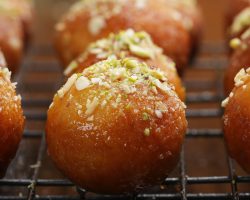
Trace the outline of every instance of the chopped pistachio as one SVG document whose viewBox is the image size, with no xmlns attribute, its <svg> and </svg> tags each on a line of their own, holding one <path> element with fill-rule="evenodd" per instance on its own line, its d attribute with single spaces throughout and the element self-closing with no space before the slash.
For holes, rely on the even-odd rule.
<svg viewBox="0 0 250 200">
<path fill-rule="evenodd" d="M 142 118 L 145 122 L 146 121 L 150 119 L 150 117 L 148 113 L 144 112 L 143 111 Z"/>
<path fill-rule="evenodd" d="M 64 75 L 68 76 L 71 72 L 72 72 L 78 67 L 78 63 L 76 61 L 72 61 L 66 69 L 65 68 Z"/>
<path fill-rule="evenodd" d="M 111 56 L 117 56 L 120 58 L 126 58 L 129 53 L 129 52 L 135 55 L 136 56 L 144 58 L 154 58 L 157 53 L 162 53 L 162 49 L 153 44 L 151 37 L 145 32 L 136 32 L 131 29 L 129 29 L 125 31 L 121 31 L 117 34 L 115 34 L 111 33 L 107 38 L 99 40 L 96 42 L 91 44 L 88 49 L 87 51 L 92 54 L 96 54 L 97 57 L 102 59 L 109 58 Z M 134 62 L 129 60 L 128 66 L 134 67 Z"/>
<path fill-rule="evenodd" d="M 136 97 L 138 101 L 142 101 L 145 99 L 149 101 L 157 101 L 158 93 L 157 89 L 164 91 L 168 95 L 176 95 L 175 92 L 168 83 L 164 74 L 158 70 L 152 69 L 145 64 L 130 58 L 120 60 L 112 59 L 99 62 L 85 69 L 82 73 L 73 75 L 62 88 L 58 91 L 58 95 L 62 98 L 66 92 L 70 89 L 72 83 L 74 83 L 77 89 L 76 91 L 80 92 L 87 87 L 96 86 L 95 90 L 90 88 L 87 92 L 88 99 L 86 103 L 86 107 L 85 116 L 82 112 L 81 115 L 87 118 L 92 117 L 99 104 L 103 108 L 108 103 L 115 108 L 121 105 L 121 101 L 129 103 L 123 109 L 130 109 L 131 105 L 128 99 L 128 94 L 132 97 Z M 149 111 L 145 106 L 142 118 L 145 121 L 150 119 L 150 116 L 154 116 L 154 110 Z M 155 111 L 156 116 L 159 118 L 163 117 L 161 111 Z M 126 66 L 125 63 L 132 61 L 136 67 Z M 78 110 L 83 110 L 77 107 L 78 102 L 74 102 Z M 134 112 L 140 113 L 141 110 L 135 109 Z M 153 89 L 154 95 L 152 92 Z"/>
<path fill-rule="evenodd" d="M 147 127 L 144 131 L 144 135 L 146 136 L 150 136 L 150 129 L 148 128 Z"/>
<path fill-rule="evenodd" d="M 138 62 L 136 60 L 130 59 L 126 59 L 125 57 L 124 61 L 124 65 L 128 68 L 133 69 L 136 67 L 137 67 Z"/>
<path fill-rule="evenodd" d="M 238 48 L 241 44 L 241 40 L 239 38 L 235 38 L 231 40 L 230 43 L 230 47 L 234 49 Z"/>
<path fill-rule="evenodd" d="M 92 102 L 88 99 L 87 103 L 86 104 L 86 110 L 85 114 L 88 116 L 92 114 L 95 110 L 97 107 L 99 103 L 99 99 L 96 97 L 95 96 Z"/>
<path fill-rule="evenodd" d="M 132 76 L 128 78 L 129 81 L 133 83 L 135 83 L 137 79 L 137 77 L 136 76 Z"/>
<path fill-rule="evenodd" d="M 132 104 L 131 103 L 130 101 L 126 106 L 125 109 L 130 109 Z"/>
<path fill-rule="evenodd" d="M 166 76 L 163 75 L 165 74 L 161 71 L 159 70 L 155 70 L 152 72 L 152 76 L 153 76 L 158 79 L 165 80 L 166 80 Z"/>
<path fill-rule="evenodd" d="M 151 50 L 150 49 L 146 49 L 137 45 L 131 44 L 129 46 L 130 51 L 137 56 L 144 58 L 153 58 L 154 56 Z"/>
</svg>

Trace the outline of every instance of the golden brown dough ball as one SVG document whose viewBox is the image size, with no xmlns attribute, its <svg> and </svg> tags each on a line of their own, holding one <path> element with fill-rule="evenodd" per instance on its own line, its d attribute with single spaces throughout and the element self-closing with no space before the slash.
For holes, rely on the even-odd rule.
<svg viewBox="0 0 250 200">
<path fill-rule="evenodd" d="M 56 165 L 68 178 L 81 187 L 93 192 L 115 194 L 119 193 L 132 192 L 138 188 L 150 186 L 161 183 L 177 164 L 187 125 L 185 114 L 185 106 L 168 83 L 164 73 L 158 70 L 151 69 L 145 64 L 129 58 L 118 60 L 110 58 L 85 69 L 82 73 L 72 75 L 67 82 L 56 94 L 48 112 L 46 128 L 46 136 L 49 154 Z"/>
<path fill-rule="evenodd" d="M 235 87 L 230 95 L 222 104 L 225 108 L 225 112 L 223 120 L 224 120 L 224 134 L 226 145 L 228 149 L 230 156 L 236 160 L 249 174 L 250 170 L 250 121 L 250 68 L 246 69 L 248 70 L 243 69 L 236 75 L 235 80 Z"/>
<path fill-rule="evenodd" d="M 14 157 L 21 139 L 24 127 L 24 121 L 23 112 L 21 106 L 21 97 L 18 95 L 16 95 L 15 88 L 15 84 L 10 82 L 10 73 L 7 68 L 3 68 L 4 62 L 3 58 L 1 53 L 0 60 L 0 105 L 0 154 L 0 177 L 3 177 L 8 166 L 11 161 Z"/>
<path fill-rule="evenodd" d="M 191 44 L 190 25 L 178 10 L 168 5 L 166 0 L 86 0 L 84 1 L 80 1 L 73 5 L 69 11 L 60 22 L 56 25 L 55 46 L 60 58 L 65 65 L 67 65 L 84 51 L 90 43 L 107 36 L 111 33 L 116 33 L 121 30 L 125 30 L 131 28 L 137 31 L 145 31 L 149 33 L 156 44 L 163 48 L 165 54 L 172 58 L 177 65 L 178 72 L 180 71 L 187 65 L 190 56 Z"/>
<path fill-rule="evenodd" d="M 234 78 L 235 76 L 241 68 L 245 68 L 245 69 L 249 66 L 250 66 L 250 28 L 248 28 L 239 38 L 235 38 L 230 41 L 230 45 L 233 50 L 229 61 L 229 65 L 225 72 L 224 85 L 225 94 L 227 95 L 231 92 L 234 87 Z"/>
<path fill-rule="evenodd" d="M 78 72 L 82 72 L 85 68 L 94 64 L 99 61 L 108 59 L 110 57 L 115 57 L 121 59 L 127 57 L 132 57 L 141 61 L 145 62 L 150 66 L 154 68 L 158 67 L 165 72 L 169 82 L 174 85 L 176 91 L 181 100 L 185 100 L 185 90 L 179 77 L 175 67 L 175 63 L 171 59 L 167 57 L 162 53 L 162 49 L 155 45 L 152 41 L 150 36 L 145 32 L 135 32 L 131 29 L 120 32 L 116 34 L 111 34 L 106 38 L 101 39 L 89 45 L 85 52 L 81 55 L 68 66 L 65 71 L 66 76 L 72 75 L 74 73 Z"/>
</svg>

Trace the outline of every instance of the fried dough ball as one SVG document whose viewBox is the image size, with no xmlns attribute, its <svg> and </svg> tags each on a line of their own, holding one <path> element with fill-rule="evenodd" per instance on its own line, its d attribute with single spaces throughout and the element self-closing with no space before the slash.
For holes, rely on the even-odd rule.
<svg viewBox="0 0 250 200">
<path fill-rule="evenodd" d="M 84 51 L 90 43 L 102 38 L 107 37 L 110 33 L 114 33 L 131 28 L 137 31 L 145 31 L 150 34 L 154 42 L 163 49 L 165 54 L 169 56 L 177 65 L 178 72 L 180 71 L 185 67 L 188 62 L 190 54 L 191 46 L 190 24 L 182 16 L 178 10 L 168 5 L 166 0 L 87 0 L 83 1 L 80 1 L 73 5 L 69 11 L 60 22 L 56 25 L 55 44 L 56 49 L 62 62 L 67 65 Z"/>
<path fill-rule="evenodd" d="M 10 78 L 10 73 L 7 68 L 4 68 L 5 62 L 3 58 L 2 54 L 0 54 L 0 85 L 0 133 L 0 177 L 3 177 L 8 166 L 11 161 L 15 155 L 20 141 L 21 139 L 24 127 L 24 121 L 23 112 L 21 106 L 21 97 L 18 95 L 16 95 L 15 88 L 15 84 L 11 83 Z"/>
<path fill-rule="evenodd" d="M 48 112 L 46 128 L 46 136 L 49 154 L 58 168 L 72 181 L 83 188 L 93 192 L 115 194 L 132 192 L 141 187 L 149 187 L 161 183 L 177 164 L 187 125 L 185 114 L 185 106 L 171 87 L 167 82 L 163 72 L 149 68 L 146 64 L 133 59 L 126 58 L 121 60 L 111 59 L 103 61 L 85 69 L 82 73 L 72 75 L 67 82 L 56 94 Z"/>
<path fill-rule="evenodd" d="M 243 69 L 236 75 L 235 80 L 235 87 L 232 92 L 227 99 L 223 101 L 222 105 L 225 107 L 225 112 L 223 120 L 224 120 L 224 134 L 226 145 L 228 149 L 230 156 L 236 160 L 242 167 L 244 169 L 250 174 L 250 148 L 249 150 L 250 142 L 250 99 L 250 68 L 246 69 L 248 70 Z"/>
<path fill-rule="evenodd" d="M 227 96 L 231 92 L 234 87 L 234 78 L 235 76 L 242 67 L 246 67 L 250 66 L 250 28 L 249 27 L 239 38 L 235 38 L 231 40 L 230 45 L 233 50 L 230 59 L 228 68 L 226 69 L 224 81 L 224 87 L 225 93 Z"/>
<path fill-rule="evenodd" d="M 110 34 L 107 38 L 101 39 L 89 45 L 85 52 L 81 55 L 68 66 L 65 71 L 66 76 L 72 75 L 72 73 L 81 72 L 87 67 L 92 65 L 99 61 L 108 59 L 110 57 L 115 57 L 121 59 L 127 57 L 132 57 L 145 62 L 150 66 L 154 68 L 158 67 L 164 72 L 165 72 L 169 82 L 173 84 L 177 93 L 181 100 L 185 100 L 185 90 L 179 77 L 175 67 L 175 63 L 171 59 L 167 57 L 162 53 L 162 49 L 156 46 L 152 41 L 150 36 L 145 32 L 134 32 L 131 28 L 125 31 L 121 31 L 117 34 Z"/>
</svg>

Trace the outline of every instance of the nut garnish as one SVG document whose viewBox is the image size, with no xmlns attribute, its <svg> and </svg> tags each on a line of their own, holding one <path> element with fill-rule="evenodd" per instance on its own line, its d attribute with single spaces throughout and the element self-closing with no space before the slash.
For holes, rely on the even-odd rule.
<svg viewBox="0 0 250 200">
<path fill-rule="evenodd" d="M 76 89 L 80 91 L 81 90 L 85 89 L 86 88 L 90 85 L 90 83 L 89 79 L 83 76 L 80 76 L 76 81 L 75 83 Z"/>
<path fill-rule="evenodd" d="M 241 43 L 241 40 L 239 38 L 235 38 L 230 41 L 230 46 L 232 49 L 236 49 L 236 48 L 240 47 Z"/>
<path fill-rule="evenodd" d="M 110 59 L 99 62 L 87 68 L 81 73 L 72 75 L 67 82 L 58 92 L 58 97 L 62 99 L 74 84 L 75 89 L 74 92 L 67 96 L 67 101 L 71 101 L 71 95 L 75 95 L 75 92 L 82 93 L 85 98 L 86 96 L 86 103 L 74 102 L 77 114 L 81 117 L 85 117 L 88 122 L 98 118 L 95 114 L 96 109 L 109 109 L 111 113 L 113 109 L 119 109 L 122 116 L 127 112 L 133 112 L 141 116 L 141 120 L 148 124 L 148 127 L 143 131 L 145 136 L 150 136 L 153 127 L 152 125 L 157 119 L 161 119 L 164 117 L 163 113 L 167 111 L 162 101 L 162 96 L 166 95 L 170 98 L 178 98 L 178 97 L 171 84 L 168 83 L 168 79 L 162 71 L 158 69 L 152 69 L 146 64 L 135 59 L 129 58 L 119 60 L 110 58 Z M 140 113 L 141 109 L 137 109 L 137 105 L 130 101 L 130 98 L 134 98 L 138 99 L 138 103 L 148 101 L 152 103 L 152 107 L 144 107 L 142 113 Z M 180 102 L 179 104 L 180 108 L 185 108 L 184 104 Z M 169 108 L 173 110 L 177 108 Z M 96 88 L 90 88 L 94 86 Z"/>
<path fill-rule="evenodd" d="M 77 79 L 77 74 L 73 74 L 68 80 L 64 86 L 59 90 L 58 91 L 57 93 L 60 98 L 62 98 L 70 89 Z"/>
<path fill-rule="evenodd" d="M 231 27 L 231 32 L 232 34 L 236 34 L 242 31 L 247 27 L 250 25 L 250 8 L 248 7 L 247 7 L 236 16 L 234 21 Z"/>
</svg>

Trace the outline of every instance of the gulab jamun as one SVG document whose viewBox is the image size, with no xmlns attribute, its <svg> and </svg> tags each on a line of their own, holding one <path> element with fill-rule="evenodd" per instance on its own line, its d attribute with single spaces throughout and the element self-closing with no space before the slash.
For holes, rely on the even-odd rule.
<svg viewBox="0 0 250 200">
<path fill-rule="evenodd" d="M 140 188 L 153 186 L 162 182 L 175 167 L 178 161 L 187 126 L 184 103 L 179 99 L 176 93 L 169 84 L 165 75 L 160 70 L 150 69 L 146 64 L 133 59 L 127 58 L 119 60 L 110 58 L 87 68 L 81 73 L 73 74 L 66 83 L 57 93 L 49 109 L 46 127 L 46 136 L 49 155 L 62 173 L 77 185 L 91 192 L 109 194 L 131 193 Z"/>
<path fill-rule="evenodd" d="M 235 86 L 228 98 L 223 101 L 222 106 L 225 107 L 225 111 L 223 119 L 224 125 L 224 132 L 225 142 L 230 156 L 237 161 L 246 172 L 250 173 L 250 148 L 249 150 L 250 142 L 250 83 L 250 68 L 245 69 L 241 69 L 235 77 Z"/>
<path fill-rule="evenodd" d="M 0 112 L 0 177 L 3 177 L 5 173 L 8 166 L 15 155 L 21 139 L 24 127 L 25 119 L 23 115 L 23 111 L 21 107 L 21 99 L 20 95 L 16 95 L 15 88 L 15 83 L 11 83 L 10 78 L 10 71 L 6 68 L 4 59 L 1 53 L 0 55 Z"/>
<path fill-rule="evenodd" d="M 55 41 L 55 47 L 62 63 L 66 66 L 86 49 L 89 44 L 101 38 L 107 37 L 110 33 L 114 33 L 131 28 L 137 31 L 144 31 L 150 34 L 154 42 L 163 49 L 164 53 L 170 57 L 176 63 L 178 71 L 182 71 L 188 63 L 192 46 L 192 40 L 190 32 L 192 28 L 187 21 L 180 12 L 180 11 L 168 5 L 166 0 L 93 0 L 89 1 L 80 1 L 73 5 L 66 14 L 56 26 Z"/>
</svg>

